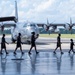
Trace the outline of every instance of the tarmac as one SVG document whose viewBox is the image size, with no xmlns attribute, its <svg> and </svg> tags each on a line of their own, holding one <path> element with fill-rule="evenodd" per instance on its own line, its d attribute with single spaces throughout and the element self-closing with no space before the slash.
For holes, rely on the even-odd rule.
<svg viewBox="0 0 75 75">
<path fill-rule="evenodd" d="M 57 38 L 44 38 L 44 37 L 40 37 L 36 40 L 36 45 L 38 50 L 49 50 L 51 51 L 54 50 L 56 47 Z M 66 50 L 70 48 L 70 39 L 69 38 L 61 38 L 61 42 L 62 42 L 61 46 L 63 50 Z M 16 46 L 16 44 L 11 43 L 12 41 L 11 41 L 11 36 L 9 35 L 6 36 L 6 40 L 9 43 L 9 45 L 7 43 L 6 46 L 7 46 L 7 50 L 14 50 Z M 26 51 L 30 49 L 30 44 L 27 43 L 22 44 L 22 48 L 23 50 L 26 50 Z M 1 43 L 1 38 L 2 36 L 0 36 L 0 43 Z M 75 43 L 75 39 L 73 39 Z M 75 46 L 74 47 L 75 48 Z M 1 46 L 1 45 L 0 46 Z M 1 48 L 1 47 L 0 48 Z"/>
<path fill-rule="evenodd" d="M 24 52 L 24 55 L 21 54 L 19 48 L 17 51 L 17 55 L 14 55 L 13 52 L 15 50 L 16 44 L 11 44 L 11 41 L 10 36 L 6 36 L 6 41 L 10 43 L 10 44 L 5 46 L 7 46 L 7 49 L 9 53 L 10 54 L 6 55 L 3 49 L 3 55 L 0 55 L 0 75 L 75 75 L 75 54 L 71 52 L 71 54 L 68 53 L 70 46 L 70 39 L 62 39 L 62 49 L 64 53 L 65 54 L 61 54 L 59 48 L 56 53 L 57 54 L 53 54 L 53 52 L 56 47 L 56 38 L 50 39 L 52 38 L 47 38 L 39 37 L 36 42 L 37 49 L 39 53 L 40 54 L 36 54 L 34 48 L 33 49 L 30 56 L 28 53 L 28 52 L 30 48 L 30 44 L 26 44 L 26 43 L 22 45 L 22 48 Z M 75 47 L 74 48 L 75 50 Z"/>
<path fill-rule="evenodd" d="M 36 46 L 37 46 L 37 49 L 38 51 L 53 51 L 56 48 L 56 42 L 57 42 L 57 39 L 56 38 L 44 38 L 44 37 L 40 37 L 36 40 Z M 61 38 L 61 42 L 63 43 L 61 45 L 63 51 L 68 51 L 70 49 L 70 39 L 67 38 Z M 9 43 L 9 45 L 7 43 L 6 46 L 7 46 L 7 50 L 15 50 L 16 44 L 11 43 L 12 41 L 11 41 L 11 36 L 6 36 L 6 41 Z M 30 44 L 27 43 L 22 44 L 22 48 L 24 51 L 28 51 L 30 49 Z M 0 43 L 1 43 L 1 36 L 0 36 Z M 75 39 L 73 39 L 75 43 Z M 75 49 L 75 46 L 74 46 L 74 49 Z M 1 45 L 0 46 L 1 46 Z M 1 48 L 1 47 L 0 48 Z M 59 49 L 58 50 L 59 50 Z"/>
</svg>

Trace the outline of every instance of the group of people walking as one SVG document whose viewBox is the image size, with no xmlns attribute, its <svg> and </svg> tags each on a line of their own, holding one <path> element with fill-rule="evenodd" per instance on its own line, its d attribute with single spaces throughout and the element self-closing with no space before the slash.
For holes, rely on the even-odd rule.
<svg viewBox="0 0 75 75">
<path fill-rule="evenodd" d="M 57 54 L 56 53 L 56 51 L 59 46 L 60 50 L 61 54 L 63 54 L 61 47 L 61 43 L 62 45 L 61 40 L 61 34 L 58 34 L 57 41 L 57 45 L 53 53 Z M 68 53 L 70 53 L 72 51 L 74 53 L 75 53 L 74 49 L 73 45 L 74 47 L 74 44 L 73 39 L 70 39 L 71 43 L 70 41 L 70 49 Z"/>
<path fill-rule="evenodd" d="M 36 46 L 35 41 L 36 40 L 35 36 L 35 32 L 32 32 L 31 41 L 31 47 L 28 53 L 31 54 L 31 51 L 34 46 L 36 53 L 36 54 L 40 53 L 36 50 Z M 22 54 L 24 54 L 23 50 L 22 52 L 22 48 L 21 44 L 23 44 L 21 41 L 21 33 L 19 33 L 17 39 L 16 47 L 13 53 L 16 54 L 17 47 L 18 48 L 20 48 Z M 7 55 L 8 53 L 6 49 L 6 43 L 8 44 L 10 43 L 7 43 L 5 39 L 5 34 L 3 34 L 1 41 L 1 49 L 0 54 L 3 54 L 2 51 L 4 48 Z"/>
<path fill-rule="evenodd" d="M 28 54 L 31 54 L 31 51 L 34 46 L 36 54 L 38 54 L 39 53 L 36 48 L 35 40 L 36 40 L 35 36 L 35 32 L 32 32 L 31 41 L 31 46 L 29 51 Z M 22 52 L 22 48 L 21 44 L 23 44 L 21 41 L 21 33 L 19 33 L 17 39 L 16 47 L 13 53 L 16 54 L 17 47 L 18 48 L 20 48 L 22 54 L 24 54 L 23 50 Z M 4 48 L 7 55 L 8 53 L 6 49 L 6 43 L 8 44 L 10 43 L 7 43 L 5 39 L 5 35 L 4 33 L 1 39 L 1 49 L 0 54 L 3 54 L 2 51 Z M 63 54 L 61 47 L 61 43 L 62 45 L 61 40 L 61 34 L 58 34 L 57 41 L 57 45 L 54 51 L 53 52 L 55 55 L 56 53 L 56 51 L 59 46 L 60 50 L 61 54 Z M 73 47 L 74 45 L 73 39 L 70 39 L 71 43 L 70 41 L 70 49 L 68 53 L 70 53 L 72 51 L 74 54 L 75 52 Z"/>
</svg>

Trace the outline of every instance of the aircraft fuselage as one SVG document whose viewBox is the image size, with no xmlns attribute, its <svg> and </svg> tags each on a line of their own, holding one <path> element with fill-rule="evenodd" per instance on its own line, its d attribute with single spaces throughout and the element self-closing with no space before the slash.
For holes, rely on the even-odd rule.
<svg viewBox="0 0 75 75">
<path fill-rule="evenodd" d="M 21 39 L 23 42 L 26 41 L 31 41 L 31 38 L 32 32 L 35 32 L 35 37 L 38 38 L 39 36 L 39 29 L 37 25 L 38 24 L 32 23 L 24 23 L 26 24 L 21 25 L 23 24 L 17 24 L 15 28 L 11 28 L 12 39 L 13 38 L 15 40 L 17 40 L 18 33 L 21 33 Z"/>
</svg>

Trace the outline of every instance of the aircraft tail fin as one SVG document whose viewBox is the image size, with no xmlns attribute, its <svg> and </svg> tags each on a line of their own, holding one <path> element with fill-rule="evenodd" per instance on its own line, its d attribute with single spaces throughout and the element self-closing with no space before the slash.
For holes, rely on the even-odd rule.
<svg viewBox="0 0 75 75">
<path fill-rule="evenodd" d="M 18 11 L 17 6 L 17 2 L 15 0 L 15 12 L 16 22 L 18 22 Z"/>
<path fill-rule="evenodd" d="M 72 20 L 70 16 L 70 25 L 72 25 Z"/>
</svg>

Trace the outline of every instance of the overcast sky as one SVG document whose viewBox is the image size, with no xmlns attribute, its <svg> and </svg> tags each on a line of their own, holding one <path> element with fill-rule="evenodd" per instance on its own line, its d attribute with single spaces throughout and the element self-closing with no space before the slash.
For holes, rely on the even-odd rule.
<svg viewBox="0 0 75 75">
<path fill-rule="evenodd" d="M 64 23 L 69 22 L 70 18 L 70 16 L 75 24 L 75 0 L 16 0 L 17 1 L 18 9 L 18 13 L 19 21 L 27 21 L 39 23 L 46 23 L 47 19 L 47 17 L 50 23 L 54 21 L 54 23 Z M 0 0 L 0 17 L 8 16 L 12 16 L 10 15 L 14 16 L 15 14 L 15 0 L 4 0 Z"/>
</svg>

